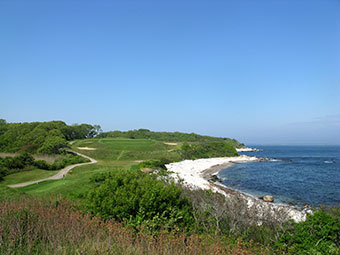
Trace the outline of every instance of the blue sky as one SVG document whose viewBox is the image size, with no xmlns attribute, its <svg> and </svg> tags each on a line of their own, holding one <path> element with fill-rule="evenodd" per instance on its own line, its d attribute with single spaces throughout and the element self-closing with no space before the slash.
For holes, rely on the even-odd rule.
<svg viewBox="0 0 340 255">
<path fill-rule="evenodd" d="M 0 5 L 0 117 L 12 122 L 62 120 L 68 123 L 84 123 L 100 124 L 104 130 L 125 130 L 143 128 L 160 131 L 183 131 L 209 135 L 232 137 L 249 144 L 340 144 L 340 1 L 321 0 L 249 1 L 182 0 L 162 1 L 42 1 L 31 1 L 1 0 Z"/>
</svg>

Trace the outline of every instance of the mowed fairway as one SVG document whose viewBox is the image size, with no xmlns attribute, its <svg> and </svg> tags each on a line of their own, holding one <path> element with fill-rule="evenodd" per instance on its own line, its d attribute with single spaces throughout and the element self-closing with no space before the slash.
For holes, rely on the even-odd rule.
<svg viewBox="0 0 340 255">
<path fill-rule="evenodd" d="M 153 140 L 141 139 L 120 139 L 107 138 L 103 139 L 91 139 L 78 141 L 74 143 L 72 148 L 75 150 L 83 153 L 98 160 L 132 161 L 139 160 L 158 159 L 163 157 L 170 158 L 177 158 L 178 156 L 177 152 L 174 149 L 178 147 L 172 145 L 168 145 L 163 142 Z M 83 150 L 77 148 L 93 148 L 97 150 Z"/>
<path fill-rule="evenodd" d="M 170 158 L 174 159 L 178 158 L 177 145 L 169 145 L 159 141 L 143 139 L 122 139 L 106 138 L 104 139 L 92 139 L 78 140 L 72 144 L 72 149 L 98 160 L 98 163 L 91 165 L 80 166 L 73 169 L 62 180 L 48 181 L 21 188 L 15 189 L 17 192 L 32 195 L 44 196 L 59 195 L 73 199 L 81 198 L 88 190 L 91 186 L 90 178 L 97 173 L 103 173 L 115 171 L 120 171 L 123 169 L 130 169 L 131 166 L 144 160 L 166 158 Z M 35 170 L 32 172 L 23 172 L 7 176 L 5 181 L 0 184 L 0 188 L 5 185 L 39 179 L 55 174 L 54 171 Z"/>
<path fill-rule="evenodd" d="M 10 197 L 15 197 L 23 193 L 17 189 L 8 188 L 7 185 L 21 183 L 29 181 L 33 181 L 49 177 L 57 173 L 58 171 L 59 170 L 53 171 L 44 170 L 38 169 L 33 169 L 33 170 L 14 173 L 4 177 L 4 180 L 0 182 L 0 200 L 1 198 Z"/>
<path fill-rule="evenodd" d="M 25 171 L 12 174 L 5 177 L 3 183 L 1 184 L 5 184 L 7 185 L 21 183 L 29 181 L 33 181 L 49 177 L 55 175 L 59 170 L 50 171 L 48 170 L 35 169 L 30 171 Z"/>
</svg>

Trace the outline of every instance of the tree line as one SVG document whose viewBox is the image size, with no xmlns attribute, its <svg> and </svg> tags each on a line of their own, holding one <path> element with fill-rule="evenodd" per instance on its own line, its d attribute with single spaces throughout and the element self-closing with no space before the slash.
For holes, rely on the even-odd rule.
<svg viewBox="0 0 340 255">
<path fill-rule="evenodd" d="M 111 137 L 119 137 L 133 139 L 151 139 L 159 141 L 178 142 L 223 142 L 229 144 L 235 148 L 239 148 L 245 145 L 234 139 L 222 137 L 216 137 L 199 135 L 194 133 L 169 132 L 154 132 L 147 129 L 140 129 L 136 130 L 122 131 L 115 130 L 117 131 L 102 132 L 97 136 L 102 138 Z"/>
<path fill-rule="evenodd" d="M 13 123 L 7 123 L 4 119 L 0 119 L 0 152 L 20 152 L 25 151 L 30 153 L 49 154 L 59 154 L 62 148 L 66 147 L 69 141 L 76 139 L 82 139 L 94 137 L 100 133 L 101 129 L 99 125 L 81 124 L 68 125 L 62 121 L 37 122 Z"/>
</svg>

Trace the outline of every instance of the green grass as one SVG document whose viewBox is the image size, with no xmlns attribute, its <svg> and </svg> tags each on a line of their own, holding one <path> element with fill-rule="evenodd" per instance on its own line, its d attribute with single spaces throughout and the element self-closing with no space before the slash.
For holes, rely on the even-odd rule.
<svg viewBox="0 0 340 255">
<path fill-rule="evenodd" d="M 66 177 L 66 178 L 60 180 L 50 181 L 43 182 L 25 187 L 19 188 L 20 191 L 30 195 L 47 196 L 54 195 L 58 194 L 68 198 L 75 199 L 79 198 L 83 194 L 85 194 L 87 190 L 91 187 L 90 179 L 94 174 L 107 172 L 118 171 L 124 168 L 129 167 L 129 165 L 111 166 L 107 166 L 99 164 L 95 164 L 93 165 L 87 165 L 79 167 L 72 169 Z"/>
<path fill-rule="evenodd" d="M 151 140 L 143 139 L 122 139 L 106 138 L 104 139 L 91 139 L 78 141 L 73 144 L 72 148 L 75 150 L 90 156 L 98 160 L 109 160 L 132 161 L 139 160 L 158 159 L 163 157 L 170 158 L 178 158 L 178 154 L 176 151 L 177 146 L 168 145 L 163 142 Z M 85 147 L 96 148 L 96 150 L 81 150 L 77 147 Z"/>
<path fill-rule="evenodd" d="M 13 189 L 6 186 L 8 185 L 2 185 L 4 184 L 0 183 L 0 200 L 7 199 L 5 200 L 12 199 L 16 199 L 20 198 L 20 197 L 25 194 L 23 192 L 16 189 Z"/>
<path fill-rule="evenodd" d="M 55 173 L 59 171 L 51 171 L 36 169 L 32 169 L 34 170 L 20 172 L 12 174 L 9 175 L 4 177 L 4 180 L 0 182 L 0 199 L 7 198 L 19 198 L 20 196 L 26 194 L 18 189 L 15 189 L 7 187 L 7 185 L 20 183 L 24 182 L 37 180 L 48 177 L 54 175 Z"/>
<path fill-rule="evenodd" d="M 0 190 L 4 192 L 4 197 L 13 195 L 14 193 L 19 194 L 26 194 L 36 196 L 42 196 L 59 195 L 73 199 L 77 199 L 87 192 L 91 186 L 90 179 L 94 174 L 107 172 L 118 171 L 122 169 L 129 169 L 133 164 L 137 164 L 139 161 L 151 159 L 170 158 L 176 159 L 179 156 L 176 150 L 180 145 L 175 146 L 164 144 L 164 142 L 144 139 L 124 139 L 105 138 L 101 139 L 94 139 L 78 140 L 72 145 L 72 149 L 98 160 L 98 164 L 87 165 L 74 168 L 68 173 L 64 179 L 52 181 L 48 181 L 16 189 L 8 189 L 7 185 L 46 178 L 56 173 L 56 171 L 35 170 L 17 173 L 7 176 L 3 182 L 0 182 Z M 96 148 L 96 150 L 79 150 L 78 147 L 85 147 Z"/>
<path fill-rule="evenodd" d="M 9 175 L 5 177 L 3 182 L 1 184 L 7 185 L 20 183 L 37 180 L 49 177 L 54 175 L 59 171 L 51 171 L 38 169 L 34 169 L 34 170 L 20 172 L 12 174 Z"/>
</svg>

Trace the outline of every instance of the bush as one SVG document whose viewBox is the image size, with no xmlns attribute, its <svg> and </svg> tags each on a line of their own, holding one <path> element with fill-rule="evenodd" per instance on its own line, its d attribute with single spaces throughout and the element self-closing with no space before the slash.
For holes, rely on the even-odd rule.
<svg viewBox="0 0 340 255">
<path fill-rule="evenodd" d="M 188 200 L 182 196 L 182 192 L 180 188 L 176 186 L 172 183 L 166 184 L 161 181 L 156 179 L 156 176 L 148 175 L 138 171 L 133 170 L 114 173 L 100 185 L 94 188 L 88 195 L 84 206 L 94 215 L 108 219 L 113 218 L 119 221 L 123 221 L 136 228 L 143 226 L 152 231 L 158 230 L 161 228 L 166 228 L 169 230 L 190 228 L 193 222 L 191 206 Z"/>
<path fill-rule="evenodd" d="M 13 157 L 0 158 L 0 181 L 5 176 L 12 173 L 24 170 L 28 170 L 34 166 L 40 169 L 49 170 L 58 170 L 63 168 L 66 166 L 79 163 L 83 163 L 88 162 L 88 160 L 78 155 L 67 154 L 67 155 L 54 161 L 53 164 L 50 164 L 44 160 L 34 160 L 33 156 L 27 152 L 23 152 L 23 153 L 17 156 Z"/>
<path fill-rule="evenodd" d="M 312 215 L 308 215 L 306 222 L 293 223 L 286 228 L 276 244 L 277 247 L 282 248 L 289 252 L 297 254 L 340 254 L 340 218 L 329 214 L 323 210 L 318 210 Z"/>
<path fill-rule="evenodd" d="M 8 174 L 14 172 L 12 170 L 19 170 L 26 169 L 26 170 L 30 167 L 34 166 L 40 169 L 49 170 L 56 170 L 64 168 L 66 166 L 75 164 L 88 162 L 89 160 L 77 155 L 68 154 L 64 157 L 56 160 L 51 164 L 50 164 L 44 160 L 35 160 L 31 154 L 24 152 L 18 156 L 12 157 L 0 158 L 0 169 L 2 169 L 0 176 L 4 176 Z"/>
<path fill-rule="evenodd" d="M 51 167 L 49 163 L 44 160 L 36 160 L 34 163 L 34 164 L 37 168 L 46 170 L 50 170 Z"/>
<path fill-rule="evenodd" d="M 33 165 L 34 161 L 34 159 L 32 155 L 27 152 L 24 152 L 19 155 L 12 158 L 10 162 L 9 160 L 9 166 L 7 166 L 11 169 L 15 169 L 26 168 L 24 167 L 29 166 Z"/>
<path fill-rule="evenodd" d="M 3 179 L 3 176 L 4 178 L 7 174 L 7 169 L 5 167 L 1 167 L 0 165 L 0 181 L 4 180 Z"/>
<path fill-rule="evenodd" d="M 150 168 L 161 169 L 166 170 L 167 169 L 165 165 L 171 163 L 171 161 L 167 159 L 164 158 L 160 160 L 150 160 L 144 161 L 138 164 L 138 169 L 146 168 Z"/>
<path fill-rule="evenodd" d="M 14 157 L 8 157 L 0 159 L 0 165 L 2 168 L 13 169 L 22 169 L 28 166 L 30 166 L 34 164 L 34 159 L 32 155 L 27 152 L 24 152 L 19 155 Z"/>
<path fill-rule="evenodd" d="M 2 181 L 4 176 L 5 176 L 12 173 L 23 170 L 27 170 L 32 166 L 34 165 L 34 159 L 32 155 L 27 152 L 24 152 L 19 155 L 14 157 L 10 157 L 0 158 L 0 181 Z"/>
<path fill-rule="evenodd" d="M 204 142 L 206 143 L 202 143 L 194 144 L 190 145 L 186 143 L 182 146 L 180 152 L 182 156 L 183 159 L 194 159 L 203 158 L 218 157 L 237 156 L 238 154 L 235 148 L 229 144 L 222 142 Z"/>
<path fill-rule="evenodd" d="M 82 157 L 78 155 L 74 155 L 68 154 L 66 158 L 60 158 L 56 160 L 49 166 L 49 170 L 56 170 L 61 169 L 69 165 L 75 164 L 88 162 L 89 160 Z"/>
</svg>

